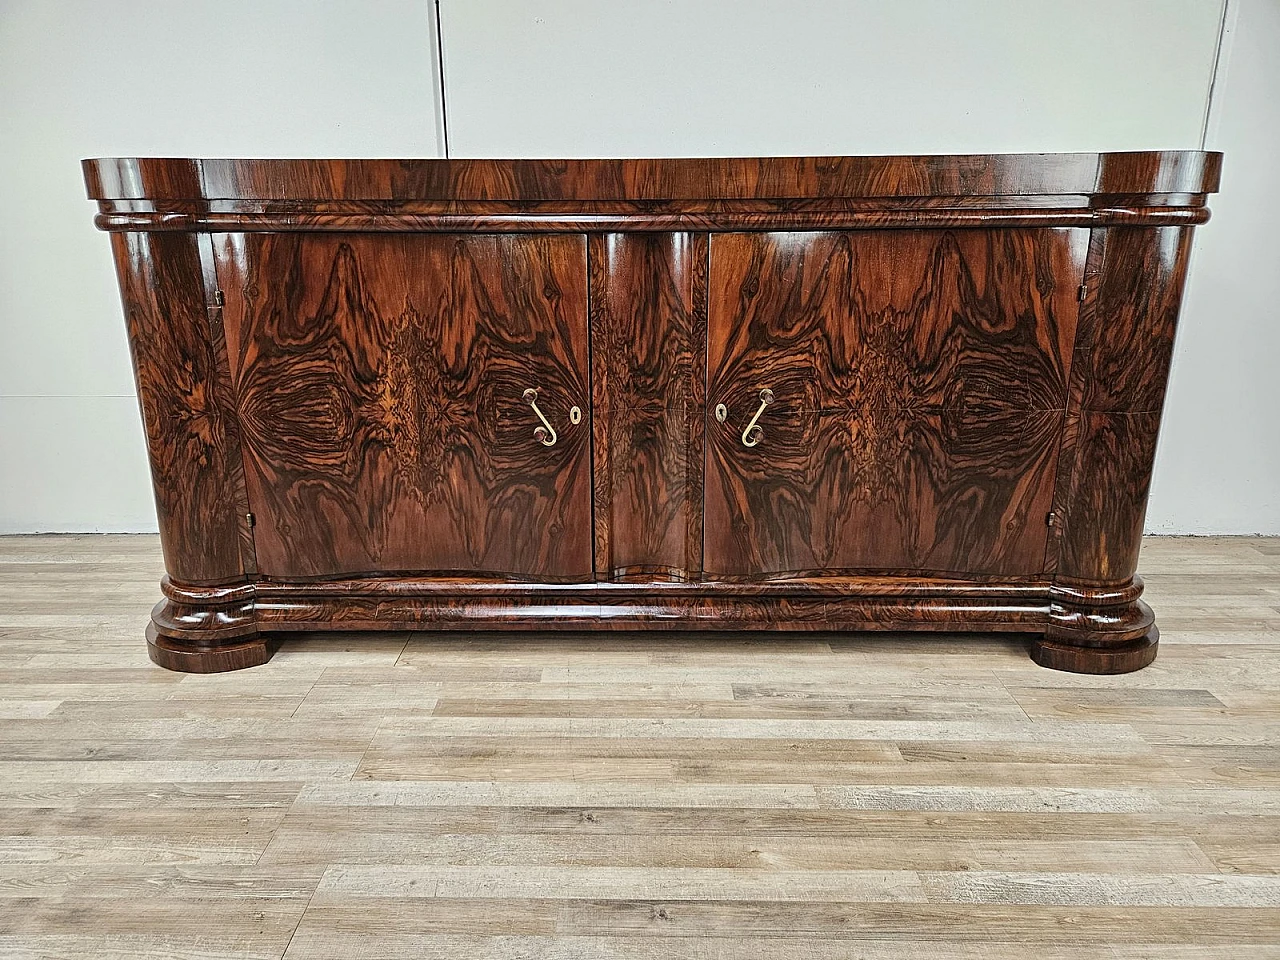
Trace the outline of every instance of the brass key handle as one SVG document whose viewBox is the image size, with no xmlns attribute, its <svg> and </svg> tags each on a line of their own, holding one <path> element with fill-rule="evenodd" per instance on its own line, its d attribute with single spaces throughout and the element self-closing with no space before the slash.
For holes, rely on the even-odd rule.
<svg viewBox="0 0 1280 960">
<path fill-rule="evenodd" d="M 534 434 L 541 444 L 548 447 L 555 445 L 558 439 L 558 435 L 553 426 L 539 408 L 537 402 L 538 390 L 534 388 L 527 388 L 523 394 L 523 400 L 530 405 L 534 413 L 541 422 L 541 426 L 535 428 Z"/>
<path fill-rule="evenodd" d="M 774 400 L 773 392 L 766 388 L 761 390 L 759 395 L 760 405 L 752 418 L 743 431 L 741 437 L 741 441 L 745 447 L 755 447 L 763 438 L 763 430 L 758 426 L 758 422 L 765 410 Z"/>
</svg>

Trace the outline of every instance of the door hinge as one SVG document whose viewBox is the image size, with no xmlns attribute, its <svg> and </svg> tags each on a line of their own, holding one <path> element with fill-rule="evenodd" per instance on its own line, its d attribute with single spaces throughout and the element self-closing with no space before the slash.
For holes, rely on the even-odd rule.
<svg viewBox="0 0 1280 960">
<path fill-rule="evenodd" d="M 1086 298 L 1088 287 L 1087 283 L 1081 283 L 1078 289 L 1077 295 L 1078 301 L 1082 301 Z"/>
<path fill-rule="evenodd" d="M 214 291 L 214 301 L 215 305 L 221 307 L 225 305 L 225 298 L 224 293 L 221 289 Z"/>
<path fill-rule="evenodd" d="M 249 512 L 245 516 L 246 521 L 249 527 L 253 527 L 257 524 L 253 513 Z"/>
<path fill-rule="evenodd" d="M 1057 519 L 1055 511 L 1049 511 L 1046 516 L 1046 524 L 1049 528 L 1055 526 Z"/>
</svg>

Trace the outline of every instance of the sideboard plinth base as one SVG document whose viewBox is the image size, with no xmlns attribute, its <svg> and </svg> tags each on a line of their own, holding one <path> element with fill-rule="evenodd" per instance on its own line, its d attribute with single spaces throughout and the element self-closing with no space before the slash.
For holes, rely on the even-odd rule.
<svg viewBox="0 0 1280 960">
<path fill-rule="evenodd" d="M 232 643 L 216 645 L 201 644 L 161 635 L 155 624 L 151 622 L 145 630 L 149 656 L 152 661 L 169 670 L 192 673 L 210 673 L 225 672 L 264 664 L 270 660 L 279 645 L 279 639 L 255 634 L 238 638 Z"/>
<path fill-rule="evenodd" d="M 1158 636 L 1150 608 L 1140 600 L 1141 581 L 1105 588 L 1026 582 L 968 582 L 901 577 L 802 578 L 746 584 L 734 582 L 606 582 L 556 584 L 497 581 L 455 581 L 422 575 L 315 582 L 256 581 L 225 585 L 184 585 L 165 580 L 147 632 L 150 659 L 167 669 L 198 673 L 224 672 L 267 663 L 285 636 L 298 633 L 411 631 L 527 633 L 531 631 L 638 632 L 822 632 L 852 634 L 887 631 L 944 634 L 1031 633 L 1031 658 L 1045 668 L 1092 674 L 1117 674 L 1140 669 L 1155 660 Z"/>
<path fill-rule="evenodd" d="M 1042 667 L 1062 671 L 1086 674 L 1109 675 L 1133 672 L 1148 666 L 1157 656 L 1159 631 L 1153 625 L 1145 636 L 1116 646 L 1104 647 L 1084 647 L 1042 637 L 1032 639 L 1030 654 L 1033 661 Z"/>
</svg>

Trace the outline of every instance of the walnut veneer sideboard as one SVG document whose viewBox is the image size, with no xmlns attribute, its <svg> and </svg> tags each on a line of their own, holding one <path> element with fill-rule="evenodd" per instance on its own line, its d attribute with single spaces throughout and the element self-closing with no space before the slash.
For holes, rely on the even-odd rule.
<svg viewBox="0 0 1280 960">
<path fill-rule="evenodd" d="M 1192 229 L 1209 219 L 1204 197 L 1217 189 L 1221 155 L 1199 151 L 1106 154 L 555 161 L 98 159 L 83 162 L 98 226 L 111 234 L 144 418 L 167 574 L 147 632 L 152 659 L 173 670 L 218 671 L 265 663 L 284 631 L 471 629 L 694 629 L 1008 631 L 1030 634 L 1031 656 L 1044 666 L 1099 674 L 1139 669 L 1155 657 L 1158 634 L 1135 569 Z"/>
</svg>

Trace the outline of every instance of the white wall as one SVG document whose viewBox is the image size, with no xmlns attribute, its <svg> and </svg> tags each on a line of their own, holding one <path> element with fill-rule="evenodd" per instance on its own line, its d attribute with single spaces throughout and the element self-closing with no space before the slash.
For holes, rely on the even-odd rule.
<svg viewBox="0 0 1280 960">
<path fill-rule="evenodd" d="M 375 15 L 359 0 L 0 0 L 0 406 L 0 532 L 154 530 L 155 519 L 141 426 L 107 236 L 92 228 L 96 206 L 86 200 L 78 161 L 91 156 L 438 156 L 432 14 L 422 0 L 378 0 Z"/>
<path fill-rule="evenodd" d="M 1158 532 L 1280 533 L 1280 250 L 1270 196 L 1274 192 L 1280 154 L 1280 6 L 1273 0 L 1231 0 L 1228 36 L 1214 94 L 1207 147 L 1224 151 L 1222 192 L 1211 199 L 1212 221 L 1197 232 L 1172 373 L 1147 522 L 1148 529 Z"/>
<path fill-rule="evenodd" d="M 451 154 L 455 156 L 662 156 L 1065 151 L 1198 147 L 1218 32 L 1220 0 L 661 0 L 634 0 L 606 5 L 594 0 L 441 0 Z"/>
<path fill-rule="evenodd" d="M 441 0 L 450 151 L 453 156 L 573 156 L 1049 151 L 1199 147 L 1222 11 L 1219 0 L 714 0 Z M 93 229 L 76 161 L 93 155 L 436 156 L 440 151 L 431 0 L 98 0 L 0 0 L 0 316 L 0 531 L 154 529 L 142 440 L 107 241 Z M 1266 51 L 1280 48 L 1280 13 L 1274 0 L 1230 0 L 1239 15 L 1214 97 L 1210 146 L 1229 151 L 1214 219 L 1198 236 L 1149 521 L 1158 532 L 1280 532 L 1280 435 L 1270 415 L 1279 407 L 1275 376 L 1280 248 L 1263 225 L 1267 164 L 1277 153 L 1277 69 Z"/>
</svg>

